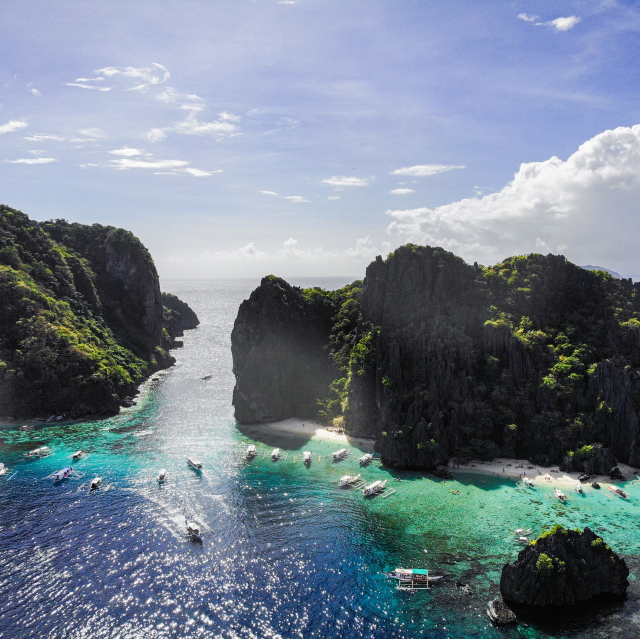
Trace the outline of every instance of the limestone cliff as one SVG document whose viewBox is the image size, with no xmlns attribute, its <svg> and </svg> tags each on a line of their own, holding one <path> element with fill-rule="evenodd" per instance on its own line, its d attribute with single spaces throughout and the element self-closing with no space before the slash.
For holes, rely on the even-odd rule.
<svg viewBox="0 0 640 639">
<path fill-rule="evenodd" d="M 609 457 L 640 465 L 640 285 L 575 266 L 561 256 L 530 255 L 510 258 L 492 267 L 469 265 L 444 249 L 407 245 L 368 266 L 365 279 L 338 291 L 313 293 L 322 303 L 318 310 L 306 301 L 309 292 L 295 289 L 296 312 L 282 291 L 290 287 L 280 279 L 275 289 L 268 277 L 240 308 L 232 340 L 236 378 L 235 402 L 238 421 L 262 421 L 296 415 L 295 396 L 304 396 L 304 416 L 315 416 L 335 424 L 343 424 L 350 434 L 376 438 L 376 449 L 387 464 L 402 468 L 431 468 L 453 456 L 490 458 L 498 455 L 526 457 L 539 464 L 559 463 L 573 452 L 597 444 L 612 451 Z M 306 357 L 307 364 L 318 371 L 309 384 L 298 379 L 296 335 L 307 335 L 305 343 L 313 343 L 313 357 Z M 253 346 L 261 344 L 254 357 L 247 358 Z"/>
<path fill-rule="evenodd" d="M 0 416 L 45 417 L 52 415 L 79 416 L 85 414 L 118 411 L 122 400 L 133 392 L 137 383 L 154 371 L 172 364 L 174 360 L 163 347 L 169 335 L 163 326 L 163 309 L 158 277 L 152 258 L 140 241 L 128 231 L 96 224 L 89 226 L 58 220 L 38 224 L 23 213 L 0 205 Z"/>
<path fill-rule="evenodd" d="M 626 595 L 629 571 L 625 563 L 601 538 L 588 528 L 583 531 L 567 530 L 560 526 L 556 526 L 521 551 L 516 561 L 503 567 L 500 584 L 503 599 L 514 603 L 540 607 L 551 606 L 567 606 L 586 601 L 600 595 L 606 595 L 621 599 Z"/>
</svg>

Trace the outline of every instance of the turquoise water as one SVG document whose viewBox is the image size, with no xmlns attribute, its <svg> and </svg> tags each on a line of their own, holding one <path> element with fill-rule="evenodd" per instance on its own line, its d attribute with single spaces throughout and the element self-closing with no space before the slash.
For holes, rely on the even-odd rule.
<svg viewBox="0 0 640 639">
<path fill-rule="evenodd" d="M 110 419 L 23 428 L 17 423 L 0 428 L 0 460 L 17 473 L 0 478 L 0 637 L 413 637 L 640 637 L 638 595 L 640 486 L 628 485 L 628 502 L 590 489 L 584 497 L 576 496 L 565 506 L 552 499 L 550 487 L 521 491 L 500 478 L 463 474 L 448 483 L 420 473 L 397 473 L 376 465 L 360 470 L 356 457 L 335 464 L 324 458 L 307 468 L 300 463 L 302 449 L 326 455 L 340 445 L 274 432 L 252 439 L 234 420 L 230 402 L 233 383 L 228 339 L 238 306 L 258 282 L 238 281 L 165 281 L 162 288 L 185 299 L 197 312 L 203 324 L 184 336 L 185 347 L 176 351 L 177 365 L 144 384 L 137 405 Z M 518 554 L 510 532 L 518 527 L 533 527 L 535 534 L 556 521 L 570 527 L 590 525 L 615 549 L 625 556 L 633 573 L 629 601 L 600 610 L 583 610 L 567 619 L 526 620 L 504 631 L 489 625 L 485 603 L 497 593 L 501 566 Z M 396 566 L 425 567 L 447 578 L 428 591 L 400 592 L 380 572 Z M 338 488 L 339 476 L 360 471 L 367 480 L 388 479 L 396 494 L 365 500 L 360 492 Z M 90 453 L 74 465 L 80 477 L 54 486 L 46 476 L 70 463 L 70 455 L 79 448 Z M 265 449 L 279 445 L 289 457 L 274 463 L 267 457 L 248 462 L 243 455 L 250 441 Z M 207 534 L 199 545 L 184 536 L 184 517 L 198 521 Z M 21 454 L 41 444 L 53 448 L 51 457 L 28 461 Z M 199 456 L 205 468 L 198 474 L 186 467 L 186 454 Z M 298 284 L 340 286 L 348 280 L 307 280 Z M 104 477 L 101 489 L 89 494 L 88 483 L 95 476 Z M 154 480 L 160 467 L 168 468 L 169 480 L 161 486 Z"/>
</svg>

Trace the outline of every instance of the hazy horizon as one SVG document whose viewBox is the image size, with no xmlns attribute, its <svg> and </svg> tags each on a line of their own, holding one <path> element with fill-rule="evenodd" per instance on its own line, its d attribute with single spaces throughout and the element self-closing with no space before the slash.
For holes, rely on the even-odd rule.
<svg viewBox="0 0 640 639">
<path fill-rule="evenodd" d="M 38 220 L 56 218 L 124 227 L 135 233 L 151 251 L 162 278 L 259 277 L 273 272 L 284 277 L 363 276 L 367 263 L 407 242 L 445 247 L 471 263 L 495 264 L 506 257 L 534 252 L 562 254 L 576 264 L 596 264 L 640 280 L 635 244 L 640 232 L 640 87 L 635 53 L 639 53 L 640 12 L 637 6 L 618 1 L 517 2 L 389 2 L 284 0 L 84 3 L 73 0 L 48 5 L 28 0 L 3 8 L 0 116 L 3 178 L 2 201 Z"/>
</svg>

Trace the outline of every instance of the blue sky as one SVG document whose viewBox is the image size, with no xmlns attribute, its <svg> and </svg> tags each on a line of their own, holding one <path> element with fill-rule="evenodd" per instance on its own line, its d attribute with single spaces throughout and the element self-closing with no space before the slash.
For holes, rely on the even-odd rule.
<svg viewBox="0 0 640 639">
<path fill-rule="evenodd" d="M 1 201 L 39 219 L 59 217 L 85 223 L 97 222 L 130 228 L 150 248 L 162 276 L 361 275 L 371 259 L 409 241 L 442 245 L 471 261 L 488 264 L 518 252 L 561 252 L 577 263 L 599 264 L 640 279 L 635 249 L 640 233 L 640 103 L 640 11 L 636 2 L 321 1 L 236 0 L 232 2 L 62 1 L 51 3 L 25 1 L 5 4 L 0 29 L 0 139 Z"/>
</svg>

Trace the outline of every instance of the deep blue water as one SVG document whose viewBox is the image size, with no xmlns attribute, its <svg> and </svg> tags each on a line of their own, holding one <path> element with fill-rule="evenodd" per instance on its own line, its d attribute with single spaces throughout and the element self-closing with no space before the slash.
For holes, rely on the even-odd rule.
<svg viewBox="0 0 640 639">
<path fill-rule="evenodd" d="M 593 494 L 562 509 L 543 494 L 523 494 L 502 479 L 467 475 L 454 482 L 441 482 L 418 473 L 392 473 L 375 465 L 361 472 L 368 478 L 389 478 L 397 493 L 386 499 L 364 500 L 359 492 L 338 489 L 336 479 L 358 466 L 351 460 L 332 465 L 326 458 L 307 469 L 298 460 L 303 449 L 325 454 L 338 447 L 327 442 L 273 433 L 258 436 L 233 421 L 230 333 L 238 306 L 258 281 L 166 281 L 162 287 L 190 303 L 202 321 L 200 328 L 186 333 L 183 348 L 174 351 L 178 364 L 143 385 L 137 406 L 109 419 L 23 428 L 19 423 L 0 428 L 0 460 L 17 473 L 0 478 L 0 638 L 327 637 L 640 637 L 637 585 L 634 573 L 629 601 L 597 611 L 581 611 L 572 619 L 523 622 L 508 630 L 493 629 L 486 618 L 486 601 L 497 593 L 501 565 L 516 555 L 509 532 L 523 523 L 538 527 L 547 522 L 606 528 L 602 533 L 615 549 L 625 554 L 633 573 L 638 569 L 640 488 L 631 485 L 629 503 Z M 447 575 L 445 582 L 427 592 L 399 592 L 380 572 L 397 565 L 425 567 Z M 279 445 L 289 456 L 276 463 L 259 458 L 249 464 L 243 456 L 248 441 L 265 448 Z M 79 448 L 90 454 L 75 465 L 81 477 L 54 485 L 46 476 L 70 463 L 70 455 Z M 190 542 L 184 535 L 184 517 L 197 520 L 206 531 L 202 544 Z M 22 453 L 40 445 L 52 447 L 53 455 L 39 460 L 24 460 Z M 185 465 L 188 452 L 203 460 L 203 473 L 196 474 Z M 350 280 L 320 279 L 294 283 L 338 287 Z M 103 487 L 90 494 L 87 485 L 93 476 L 103 476 Z M 170 480 L 161 486 L 154 480 L 160 467 L 168 468 Z"/>
</svg>

